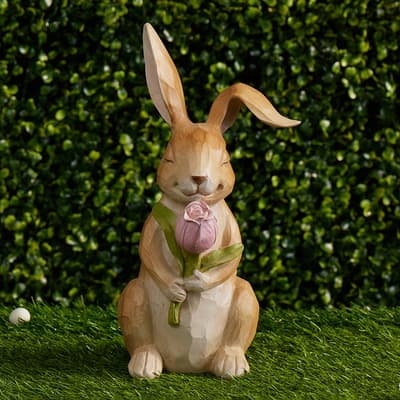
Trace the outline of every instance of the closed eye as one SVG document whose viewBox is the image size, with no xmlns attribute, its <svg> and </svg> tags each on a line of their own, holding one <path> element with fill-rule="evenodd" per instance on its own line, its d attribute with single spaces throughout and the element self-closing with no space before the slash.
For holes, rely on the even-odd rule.
<svg viewBox="0 0 400 400">
<path fill-rule="evenodd" d="M 221 158 L 222 161 L 221 166 L 228 166 L 226 165 L 230 164 L 230 157 L 228 152 L 226 151 L 224 151 Z"/>
<path fill-rule="evenodd" d="M 163 161 L 165 161 L 167 163 L 174 163 L 174 160 L 173 160 L 169 158 L 164 158 Z"/>
</svg>

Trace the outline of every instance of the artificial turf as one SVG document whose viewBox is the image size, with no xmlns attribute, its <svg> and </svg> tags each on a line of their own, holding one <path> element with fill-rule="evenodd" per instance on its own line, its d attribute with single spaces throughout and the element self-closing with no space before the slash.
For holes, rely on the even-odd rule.
<svg viewBox="0 0 400 400">
<path fill-rule="evenodd" d="M 128 355 L 124 347 L 113 307 L 102 308 L 91 306 L 62 307 L 33 304 L 28 307 L 32 315 L 31 323 L 19 326 L 12 325 L 7 321 L 11 307 L 3 307 L 0 311 L 0 399 L 180 399 L 280 399 L 284 400 L 297 399 L 392 399 L 400 399 L 400 308 L 382 308 L 369 310 L 358 307 L 336 310 L 302 311 L 262 310 L 257 336 L 247 354 L 252 372 L 241 378 L 225 380 L 208 375 L 189 375 L 165 373 L 157 380 L 140 380 L 131 378 L 127 371 Z"/>
</svg>

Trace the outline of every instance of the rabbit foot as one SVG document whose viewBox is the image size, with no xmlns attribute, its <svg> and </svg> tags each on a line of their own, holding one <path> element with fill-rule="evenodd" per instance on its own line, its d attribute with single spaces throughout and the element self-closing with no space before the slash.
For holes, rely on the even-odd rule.
<svg viewBox="0 0 400 400">
<path fill-rule="evenodd" d="M 139 347 L 135 350 L 128 365 L 128 369 L 129 373 L 132 377 L 143 378 L 147 378 L 152 379 L 160 376 L 161 372 L 162 372 L 163 364 L 161 356 L 157 349 L 154 345 L 147 345 Z"/>
<path fill-rule="evenodd" d="M 237 346 L 233 347 L 225 346 L 218 350 L 213 359 L 211 365 L 211 371 L 217 376 L 228 379 L 234 377 L 241 376 L 250 371 L 249 365 L 244 354 L 243 349 Z"/>
</svg>

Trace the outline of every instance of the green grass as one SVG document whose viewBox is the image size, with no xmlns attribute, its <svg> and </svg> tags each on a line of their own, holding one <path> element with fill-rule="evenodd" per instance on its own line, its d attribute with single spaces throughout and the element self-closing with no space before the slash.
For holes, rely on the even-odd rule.
<svg viewBox="0 0 400 400">
<path fill-rule="evenodd" d="M 244 377 L 227 381 L 208 375 L 185 375 L 165 373 L 157 380 L 135 380 L 127 374 L 128 355 L 124 347 L 113 308 L 82 307 L 68 308 L 31 305 L 32 321 L 24 326 L 13 326 L 7 321 L 10 308 L 4 307 L 0 310 L 0 399 L 192 399 L 282 399 L 286 400 L 297 399 L 400 399 L 400 308 L 369 310 L 359 308 L 303 312 L 272 310 L 262 312 L 257 336 L 248 353 L 252 373 Z"/>
</svg>

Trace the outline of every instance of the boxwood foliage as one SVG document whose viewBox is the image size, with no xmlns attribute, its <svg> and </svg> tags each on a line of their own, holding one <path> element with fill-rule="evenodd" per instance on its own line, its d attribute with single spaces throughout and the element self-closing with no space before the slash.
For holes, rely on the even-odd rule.
<svg viewBox="0 0 400 400">
<path fill-rule="evenodd" d="M 182 75 L 190 117 L 202 121 L 218 91 L 240 80 L 262 90 L 283 114 L 304 121 L 299 128 L 275 130 L 264 125 L 244 109 L 226 137 L 237 179 L 236 188 L 228 201 L 239 222 L 246 250 L 238 273 L 250 281 L 263 305 L 302 307 L 358 303 L 400 305 L 399 241 L 400 201 L 399 47 L 400 1 L 344 0 L 336 3 L 311 0 L 197 0 L 175 1 L 109 0 L 0 0 L 1 51 L 0 56 L 0 301 L 8 303 L 33 299 L 67 303 L 77 299 L 102 304 L 115 301 L 126 282 L 139 272 L 138 244 L 144 219 L 159 196 L 154 174 L 170 132 L 153 107 L 145 83 L 141 35 L 143 23 L 151 21 L 165 42 Z"/>
</svg>

